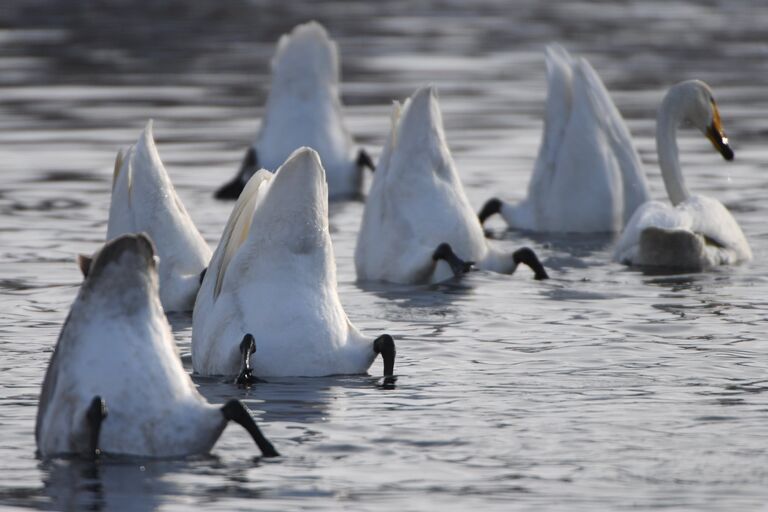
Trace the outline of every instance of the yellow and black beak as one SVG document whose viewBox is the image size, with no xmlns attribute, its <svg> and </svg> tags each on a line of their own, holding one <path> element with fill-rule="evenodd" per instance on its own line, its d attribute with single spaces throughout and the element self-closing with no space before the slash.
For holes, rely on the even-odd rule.
<svg viewBox="0 0 768 512">
<path fill-rule="evenodd" d="M 706 135 L 717 151 L 722 155 L 725 160 L 729 161 L 733 160 L 734 156 L 733 151 L 728 144 L 728 139 L 722 127 L 718 110 L 716 104 L 712 101 L 713 116 L 713 120 L 707 129 Z"/>
</svg>

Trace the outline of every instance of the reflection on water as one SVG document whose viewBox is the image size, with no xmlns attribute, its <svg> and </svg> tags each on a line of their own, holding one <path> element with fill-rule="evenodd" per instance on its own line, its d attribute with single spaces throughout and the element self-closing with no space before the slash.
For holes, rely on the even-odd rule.
<svg viewBox="0 0 768 512">
<path fill-rule="evenodd" d="M 706 1 L 546 2 L 531 0 L 462 2 L 446 0 L 368 2 L 245 0 L 194 2 L 16 0 L 0 7 L 0 251 L 4 271 L 0 275 L 0 458 L 0 506 L 42 509 L 143 510 L 165 509 L 460 510 L 618 510 L 623 509 L 756 510 L 766 502 L 766 313 L 768 302 L 765 120 L 768 116 L 765 33 L 768 11 L 755 2 Z M 695 76 L 712 84 L 737 160 L 725 165 L 697 133 L 681 132 L 682 164 L 690 190 L 718 198 L 731 209 L 753 245 L 754 263 L 704 274 L 651 275 L 610 263 L 613 237 L 551 237 L 505 230 L 500 218 L 487 225 L 493 243 L 510 252 L 526 244 L 537 251 L 553 279 L 537 283 L 525 267 L 510 277 L 481 271 L 438 286 L 409 287 L 355 282 L 353 254 L 363 208 L 362 202 L 335 203 L 329 208 L 341 297 L 351 321 L 369 336 L 390 332 L 397 340 L 396 386 L 382 382 L 380 359 L 367 375 L 311 379 L 275 379 L 244 391 L 218 379 L 193 378 L 201 393 L 214 404 L 241 398 L 284 456 L 262 461 L 247 432 L 230 425 L 209 456 L 178 461 L 104 460 L 96 465 L 76 460 L 39 461 L 35 457 L 33 428 L 40 383 L 61 325 L 81 281 L 74 255 L 93 252 L 105 237 L 113 161 L 117 149 L 133 142 L 148 118 L 155 118 L 158 148 L 176 188 L 206 240 L 215 246 L 232 205 L 212 200 L 214 188 L 230 178 L 257 129 L 268 87 L 268 64 L 279 34 L 310 18 L 324 22 L 342 50 L 343 97 L 348 125 L 359 143 L 377 157 L 389 127 L 390 104 L 428 82 L 438 86 L 449 142 L 471 204 L 477 209 L 490 197 L 523 199 L 540 140 L 545 89 L 544 46 L 554 40 L 589 58 L 625 115 L 646 169 L 654 198 L 665 198 L 654 145 L 654 113 L 667 86 Z M 190 366 L 191 315 L 169 317 L 185 368 Z"/>
</svg>

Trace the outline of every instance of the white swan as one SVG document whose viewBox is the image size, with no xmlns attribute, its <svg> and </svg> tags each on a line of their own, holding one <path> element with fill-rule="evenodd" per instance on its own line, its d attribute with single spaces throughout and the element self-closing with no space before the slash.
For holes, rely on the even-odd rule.
<svg viewBox="0 0 768 512">
<path fill-rule="evenodd" d="M 520 261 L 531 265 L 539 279 L 547 276 L 531 249 L 522 249 L 513 255 L 505 254 L 490 246 L 465 194 L 445 139 L 441 115 L 434 87 L 425 87 L 417 90 L 402 106 L 395 102 L 391 132 L 385 146 L 367 199 L 355 253 L 355 262 L 358 280 L 375 280 L 409 284 L 438 282 L 467 271 L 472 261 L 482 268 L 507 273 L 513 272 Z"/>
<path fill-rule="evenodd" d="M 211 257 L 211 250 L 196 228 L 175 190 L 161 161 L 153 139 L 151 119 L 134 146 L 129 148 L 124 157 L 119 153 L 116 161 L 107 233 L 107 241 L 123 234 L 144 232 L 148 234 L 156 245 L 160 259 L 160 296 L 163 307 L 166 311 L 191 311 L 201 280 L 201 274 Z M 87 273 L 90 260 L 86 258 L 80 261 L 83 272 Z"/>
<path fill-rule="evenodd" d="M 374 168 L 370 157 L 362 150 L 355 152 L 353 139 L 343 123 L 342 106 L 339 97 L 339 58 L 336 43 L 330 39 L 324 27 L 313 21 L 296 27 L 280 38 L 272 64 L 272 82 L 260 131 L 254 143 L 248 150 L 236 177 L 216 192 L 216 198 L 236 199 L 251 176 L 260 168 L 275 171 L 296 148 L 304 146 L 313 147 L 320 155 L 326 172 L 331 199 L 353 197 L 361 195 L 363 167 Z"/>
<path fill-rule="evenodd" d="M 35 434 L 38 450 L 44 457 L 73 454 L 92 457 L 100 453 L 153 457 L 170 457 L 208 453 L 230 420 L 238 422 L 248 430 L 265 456 L 278 454 L 264 437 L 242 404 L 234 399 L 222 407 L 212 406 L 200 395 L 180 362 L 171 332 L 159 300 L 156 260 L 152 244 L 144 234 L 122 236 L 107 243 L 97 254 L 63 327 L 44 379 L 37 415 Z"/>
<path fill-rule="evenodd" d="M 713 266 L 737 263 L 752 260 L 752 253 L 745 236 L 730 212 L 717 199 L 689 193 L 684 182 L 679 162 L 676 135 L 677 127 L 692 126 L 703 132 L 726 160 L 733 160 L 733 155 L 722 127 L 718 110 L 709 87 L 701 81 L 691 80 L 674 85 L 664 98 L 658 113 L 656 139 L 661 172 L 671 205 L 657 201 L 647 202 L 636 211 L 618 242 L 614 254 L 615 260 L 626 264 L 650 267 L 660 267 L 682 271 L 700 271 Z"/>
<path fill-rule="evenodd" d="M 542 232 L 619 232 L 639 205 L 650 199 L 650 195 L 639 157 L 632 143 L 628 129 L 596 72 L 584 58 L 574 60 L 560 45 L 549 45 L 546 54 L 548 88 L 542 141 L 529 185 L 527 198 L 515 205 L 495 199 L 489 200 L 480 212 L 481 223 L 495 213 L 500 213 L 512 228 Z"/>
<path fill-rule="evenodd" d="M 262 169 L 253 176 L 237 201 L 201 286 L 193 312 L 192 357 L 194 371 L 204 375 L 238 375 L 237 383 L 247 383 L 252 380 L 251 368 L 257 376 L 313 376 L 365 373 L 379 352 L 383 355 L 385 375 L 392 375 L 395 355 L 394 343 L 390 335 L 382 335 L 374 341 L 366 338 L 351 324 L 341 305 L 337 290 L 335 260 L 328 227 L 327 184 L 319 156 L 313 149 L 300 148 L 273 174 Z M 255 349 L 256 354 L 252 362 L 248 358 Z"/>
</svg>

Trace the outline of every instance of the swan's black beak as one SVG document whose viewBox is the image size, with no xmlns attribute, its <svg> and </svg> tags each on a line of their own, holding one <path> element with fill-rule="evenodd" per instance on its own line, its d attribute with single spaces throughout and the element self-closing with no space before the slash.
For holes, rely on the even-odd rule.
<svg viewBox="0 0 768 512">
<path fill-rule="evenodd" d="M 717 151 L 722 155 L 725 160 L 730 161 L 734 159 L 734 153 L 728 143 L 728 139 L 722 127 L 718 110 L 713 101 L 713 120 L 709 127 L 707 128 L 706 135 Z"/>
</svg>

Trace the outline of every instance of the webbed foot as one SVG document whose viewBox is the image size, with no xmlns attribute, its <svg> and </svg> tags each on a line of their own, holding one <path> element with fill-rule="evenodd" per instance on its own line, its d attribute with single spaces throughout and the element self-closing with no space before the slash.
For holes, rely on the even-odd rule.
<svg viewBox="0 0 768 512">
<path fill-rule="evenodd" d="M 533 250 L 527 247 L 519 249 L 513 253 L 513 260 L 516 266 L 523 263 L 530 267 L 534 273 L 534 279 L 539 280 L 548 279 L 549 277 L 544 267 Z"/>
<path fill-rule="evenodd" d="M 244 427 L 249 433 L 259 448 L 264 457 L 275 457 L 280 455 L 269 440 L 267 440 L 260 430 L 247 409 L 239 400 L 229 400 L 221 409 L 223 416 L 230 421 L 234 421 Z"/>
<path fill-rule="evenodd" d="M 241 387 L 248 387 L 256 383 L 266 382 L 253 375 L 251 365 L 251 355 L 255 353 L 256 349 L 255 338 L 250 334 L 246 334 L 243 338 L 240 344 L 241 362 L 241 366 L 240 371 L 235 380 L 236 384 Z"/>
<path fill-rule="evenodd" d="M 217 199 L 237 199 L 244 188 L 247 182 L 250 178 L 258 169 L 258 159 L 256 151 L 252 146 L 247 151 L 237 175 L 230 181 L 218 189 L 213 196 Z"/>
<path fill-rule="evenodd" d="M 373 341 L 373 351 L 377 354 L 381 354 L 384 365 L 383 375 L 387 377 L 394 375 L 394 366 L 396 354 L 396 349 L 394 341 L 391 335 L 383 334 Z"/>
<path fill-rule="evenodd" d="M 486 220 L 493 215 L 501 212 L 502 204 L 500 200 L 496 198 L 492 198 L 487 201 L 480 211 L 478 215 L 479 221 L 482 226 Z"/>
<path fill-rule="evenodd" d="M 97 458 L 101 453 L 99 446 L 99 442 L 100 432 L 103 421 L 107 416 L 107 409 L 105 401 L 99 396 L 95 396 L 86 412 L 86 419 L 88 423 L 89 435 L 89 440 L 88 457 Z"/>
<path fill-rule="evenodd" d="M 376 168 L 372 158 L 364 149 L 360 149 L 356 160 L 356 164 L 360 169 L 367 168 L 374 172 L 375 172 Z"/>
<path fill-rule="evenodd" d="M 459 258 L 448 243 L 442 243 L 437 247 L 432 256 L 432 260 L 437 261 L 441 259 L 447 262 L 450 266 L 455 276 L 460 276 L 472 270 L 474 262 L 470 261 L 465 261 Z"/>
</svg>

